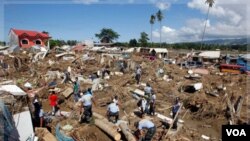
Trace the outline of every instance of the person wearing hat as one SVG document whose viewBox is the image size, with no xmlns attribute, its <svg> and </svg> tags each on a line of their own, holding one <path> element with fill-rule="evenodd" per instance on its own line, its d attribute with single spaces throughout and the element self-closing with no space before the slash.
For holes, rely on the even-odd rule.
<svg viewBox="0 0 250 141">
<path fill-rule="evenodd" d="M 151 141 L 153 137 L 156 132 L 156 127 L 153 122 L 147 119 L 142 119 L 142 120 L 138 122 L 138 121 L 134 123 L 134 125 L 137 129 L 138 137 L 140 139 L 142 139 L 142 141 Z M 143 129 L 146 129 L 147 131 L 144 137 L 142 137 L 143 133 Z"/>
<path fill-rule="evenodd" d="M 178 116 L 175 118 L 176 115 L 180 107 L 180 101 L 179 103 L 180 100 L 178 96 L 175 100 L 174 105 L 172 107 L 172 118 L 175 119 L 174 121 L 172 129 L 175 130 L 177 129 Z"/>
<path fill-rule="evenodd" d="M 78 101 L 83 103 L 83 105 L 84 113 L 83 111 L 84 118 L 81 117 L 80 122 L 82 122 L 82 120 L 86 122 L 90 122 L 90 121 L 92 117 L 92 101 L 95 105 L 95 102 L 91 93 L 89 92 L 87 92 L 79 99 L 80 100 Z M 81 110 L 80 113 L 82 112 Z"/>
</svg>

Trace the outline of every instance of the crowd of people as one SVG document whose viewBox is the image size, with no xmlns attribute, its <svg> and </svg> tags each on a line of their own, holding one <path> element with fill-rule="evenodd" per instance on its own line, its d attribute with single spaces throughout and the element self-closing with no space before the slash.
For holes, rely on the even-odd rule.
<svg viewBox="0 0 250 141">
<path fill-rule="evenodd" d="M 138 101 L 137 105 L 140 110 L 140 116 L 141 120 L 134 123 L 134 125 L 137 130 L 135 133 L 135 136 L 143 141 L 151 141 L 156 131 L 156 127 L 153 122 L 145 118 L 146 115 L 151 116 L 155 116 L 156 98 L 156 93 L 148 82 L 144 89 L 144 96 Z M 79 81 L 76 76 L 75 81 L 71 81 L 70 72 L 66 71 L 64 73 L 65 77 L 64 78 L 63 83 L 68 83 L 72 84 L 73 92 L 73 99 L 75 103 L 79 103 L 79 113 L 80 117 L 79 119 L 79 123 L 90 123 L 92 119 L 93 114 L 92 109 L 92 105 L 96 105 L 91 87 L 85 90 L 81 90 L 81 86 Z M 34 95 L 33 101 L 33 122 L 35 127 L 46 127 L 46 118 L 44 110 L 43 112 L 42 102 L 40 102 L 38 97 L 34 92 L 30 86 L 27 89 L 27 93 L 30 93 Z M 51 109 L 50 116 L 63 116 L 60 110 L 58 94 L 56 90 L 57 83 L 55 78 L 52 82 L 48 83 L 48 88 L 50 93 L 48 98 Z M 117 123 L 119 118 L 120 107 L 123 105 L 119 101 L 118 95 L 115 95 L 108 106 L 107 105 L 107 110 L 106 114 L 107 118 L 110 122 Z M 172 129 L 177 129 L 177 122 L 178 120 L 177 113 L 180 107 L 180 99 L 176 98 L 172 107 L 172 118 L 174 119 Z M 138 86 L 140 84 L 142 73 L 142 68 L 140 65 L 136 67 L 135 74 L 136 85 Z M 104 78 L 105 75 L 110 73 L 107 66 L 102 69 L 101 78 Z M 120 70 L 123 74 L 125 71 L 124 64 L 121 64 L 121 69 Z M 143 132 L 145 130 L 147 131 L 144 135 Z"/>
</svg>

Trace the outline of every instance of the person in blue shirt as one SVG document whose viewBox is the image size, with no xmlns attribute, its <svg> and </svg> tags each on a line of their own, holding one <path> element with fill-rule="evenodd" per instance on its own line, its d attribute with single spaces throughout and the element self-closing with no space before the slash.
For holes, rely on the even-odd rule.
<svg viewBox="0 0 250 141">
<path fill-rule="evenodd" d="M 137 128 L 138 138 L 141 139 L 143 140 L 141 141 L 151 141 L 153 137 L 156 132 L 156 127 L 153 122 L 147 119 L 142 119 L 141 121 L 133 123 L 135 124 L 133 125 Z M 147 131 L 147 132 L 144 137 L 142 137 L 143 133 L 143 129 L 146 129 Z"/>
<path fill-rule="evenodd" d="M 174 122 L 173 125 L 172 129 L 176 130 L 177 128 L 178 116 L 176 115 L 180 107 L 180 101 L 179 103 L 180 99 L 177 97 L 175 100 L 174 104 L 172 108 L 172 114 L 173 112 L 172 118 L 174 119 L 175 117 L 176 116 L 177 116 L 175 120 L 172 122 Z"/>
<path fill-rule="evenodd" d="M 115 123 L 118 121 L 119 117 L 119 108 L 117 103 L 113 102 L 114 103 L 109 104 L 107 110 L 107 114 L 109 121 L 112 121 L 112 119 L 110 118 L 115 117 Z"/>
</svg>

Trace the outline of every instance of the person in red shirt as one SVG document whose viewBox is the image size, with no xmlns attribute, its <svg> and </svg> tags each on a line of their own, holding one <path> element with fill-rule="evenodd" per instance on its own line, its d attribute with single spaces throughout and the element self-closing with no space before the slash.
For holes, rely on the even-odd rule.
<svg viewBox="0 0 250 141">
<path fill-rule="evenodd" d="M 55 115 L 56 111 L 56 109 L 58 98 L 57 93 L 56 95 L 55 91 L 52 91 L 52 92 L 49 97 L 50 103 L 51 108 L 52 106 L 52 115 Z"/>
</svg>

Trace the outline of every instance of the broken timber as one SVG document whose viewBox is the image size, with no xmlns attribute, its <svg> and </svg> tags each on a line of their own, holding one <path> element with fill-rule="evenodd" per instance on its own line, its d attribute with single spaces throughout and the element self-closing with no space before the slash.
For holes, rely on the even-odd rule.
<svg viewBox="0 0 250 141">
<path fill-rule="evenodd" d="M 105 120 L 100 119 L 96 119 L 95 121 L 95 125 L 104 131 L 112 137 L 113 137 L 113 139 L 117 141 L 118 140 L 120 140 L 121 136 L 119 132 L 118 134 L 118 131 L 111 126 L 108 125 L 107 122 L 103 121 Z"/>
<path fill-rule="evenodd" d="M 125 122 L 121 122 L 119 125 L 119 126 L 121 129 L 123 133 L 128 141 L 136 141 L 135 137 L 134 136 L 131 132 L 126 123 Z"/>
</svg>

